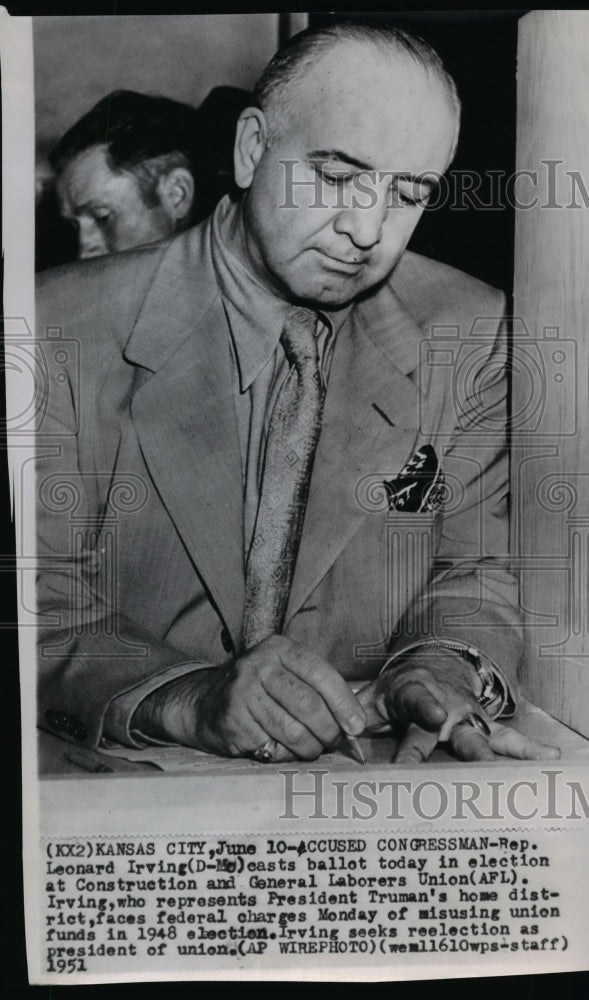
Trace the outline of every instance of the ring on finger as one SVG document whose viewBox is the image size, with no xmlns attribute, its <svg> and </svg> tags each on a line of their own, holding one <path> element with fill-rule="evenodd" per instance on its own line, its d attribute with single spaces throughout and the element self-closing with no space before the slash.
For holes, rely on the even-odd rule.
<svg viewBox="0 0 589 1000">
<path fill-rule="evenodd" d="M 487 722 L 482 715 L 475 713 L 470 713 L 457 723 L 457 726 L 464 725 L 470 726 L 487 737 L 491 735 L 491 730 Z"/>
<path fill-rule="evenodd" d="M 252 757 L 262 763 L 272 763 L 275 759 L 277 747 L 277 742 L 273 738 L 269 738 L 261 745 L 252 752 Z"/>
</svg>

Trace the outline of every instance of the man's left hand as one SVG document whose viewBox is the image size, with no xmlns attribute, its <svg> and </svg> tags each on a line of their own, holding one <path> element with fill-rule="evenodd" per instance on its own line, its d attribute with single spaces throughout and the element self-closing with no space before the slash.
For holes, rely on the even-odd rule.
<svg viewBox="0 0 589 1000">
<path fill-rule="evenodd" d="M 368 717 L 368 730 L 378 731 L 389 723 L 395 734 L 401 734 L 395 758 L 395 763 L 414 764 L 427 760 L 438 743 L 447 743 L 457 757 L 464 761 L 495 760 L 499 755 L 522 759 L 554 759 L 560 756 L 560 751 L 528 737 L 513 728 L 491 721 L 478 703 L 475 691 L 475 675 L 471 666 L 459 655 L 428 649 L 408 656 L 387 670 L 359 692 L 357 696 Z M 475 726 L 470 720 L 474 716 Z"/>
</svg>

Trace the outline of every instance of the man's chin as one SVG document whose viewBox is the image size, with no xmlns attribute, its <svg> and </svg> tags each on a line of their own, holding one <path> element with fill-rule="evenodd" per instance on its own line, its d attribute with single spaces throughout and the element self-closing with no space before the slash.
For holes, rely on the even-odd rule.
<svg viewBox="0 0 589 1000">
<path fill-rule="evenodd" d="M 365 295 L 369 294 L 379 286 L 387 279 L 388 274 L 370 283 L 356 284 L 352 287 L 311 289 L 298 295 L 298 299 L 300 303 L 316 309 L 338 309 L 349 305 L 355 301 L 361 300 Z"/>
<path fill-rule="evenodd" d="M 353 301 L 373 286 L 367 283 L 365 288 L 361 282 L 343 281 L 336 284 L 328 284 L 310 283 L 297 289 L 292 289 L 299 302 L 303 303 L 310 307 L 319 308 L 328 308 L 332 309 L 345 306 Z"/>
<path fill-rule="evenodd" d="M 310 308 L 313 308 L 318 310 L 325 309 L 331 310 L 345 307 L 355 301 L 358 295 L 355 293 L 347 296 L 339 295 L 327 295 L 329 294 L 310 296 L 301 296 L 298 301 Z"/>
</svg>

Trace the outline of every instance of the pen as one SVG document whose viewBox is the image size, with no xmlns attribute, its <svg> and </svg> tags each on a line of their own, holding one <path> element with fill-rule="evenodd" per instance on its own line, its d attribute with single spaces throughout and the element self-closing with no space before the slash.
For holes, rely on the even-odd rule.
<svg viewBox="0 0 589 1000">
<path fill-rule="evenodd" d="M 346 737 L 354 758 L 359 764 L 365 765 L 366 763 L 365 757 L 357 737 L 352 735 L 346 734 Z"/>
</svg>

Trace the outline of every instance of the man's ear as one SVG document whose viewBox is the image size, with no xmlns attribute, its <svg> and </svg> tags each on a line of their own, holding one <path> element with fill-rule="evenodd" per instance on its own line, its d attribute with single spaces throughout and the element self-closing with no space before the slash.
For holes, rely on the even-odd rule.
<svg viewBox="0 0 589 1000">
<path fill-rule="evenodd" d="M 189 216 L 193 205 L 195 190 L 195 184 L 193 176 L 187 168 L 179 166 L 158 178 L 157 193 L 161 204 L 169 218 L 177 223 L 185 222 Z"/>
<path fill-rule="evenodd" d="M 268 128 L 264 113 L 260 109 L 253 107 L 248 107 L 241 114 L 237 124 L 234 148 L 234 172 L 236 185 L 243 189 L 249 188 L 252 182 L 255 171 L 267 144 Z"/>
</svg>

